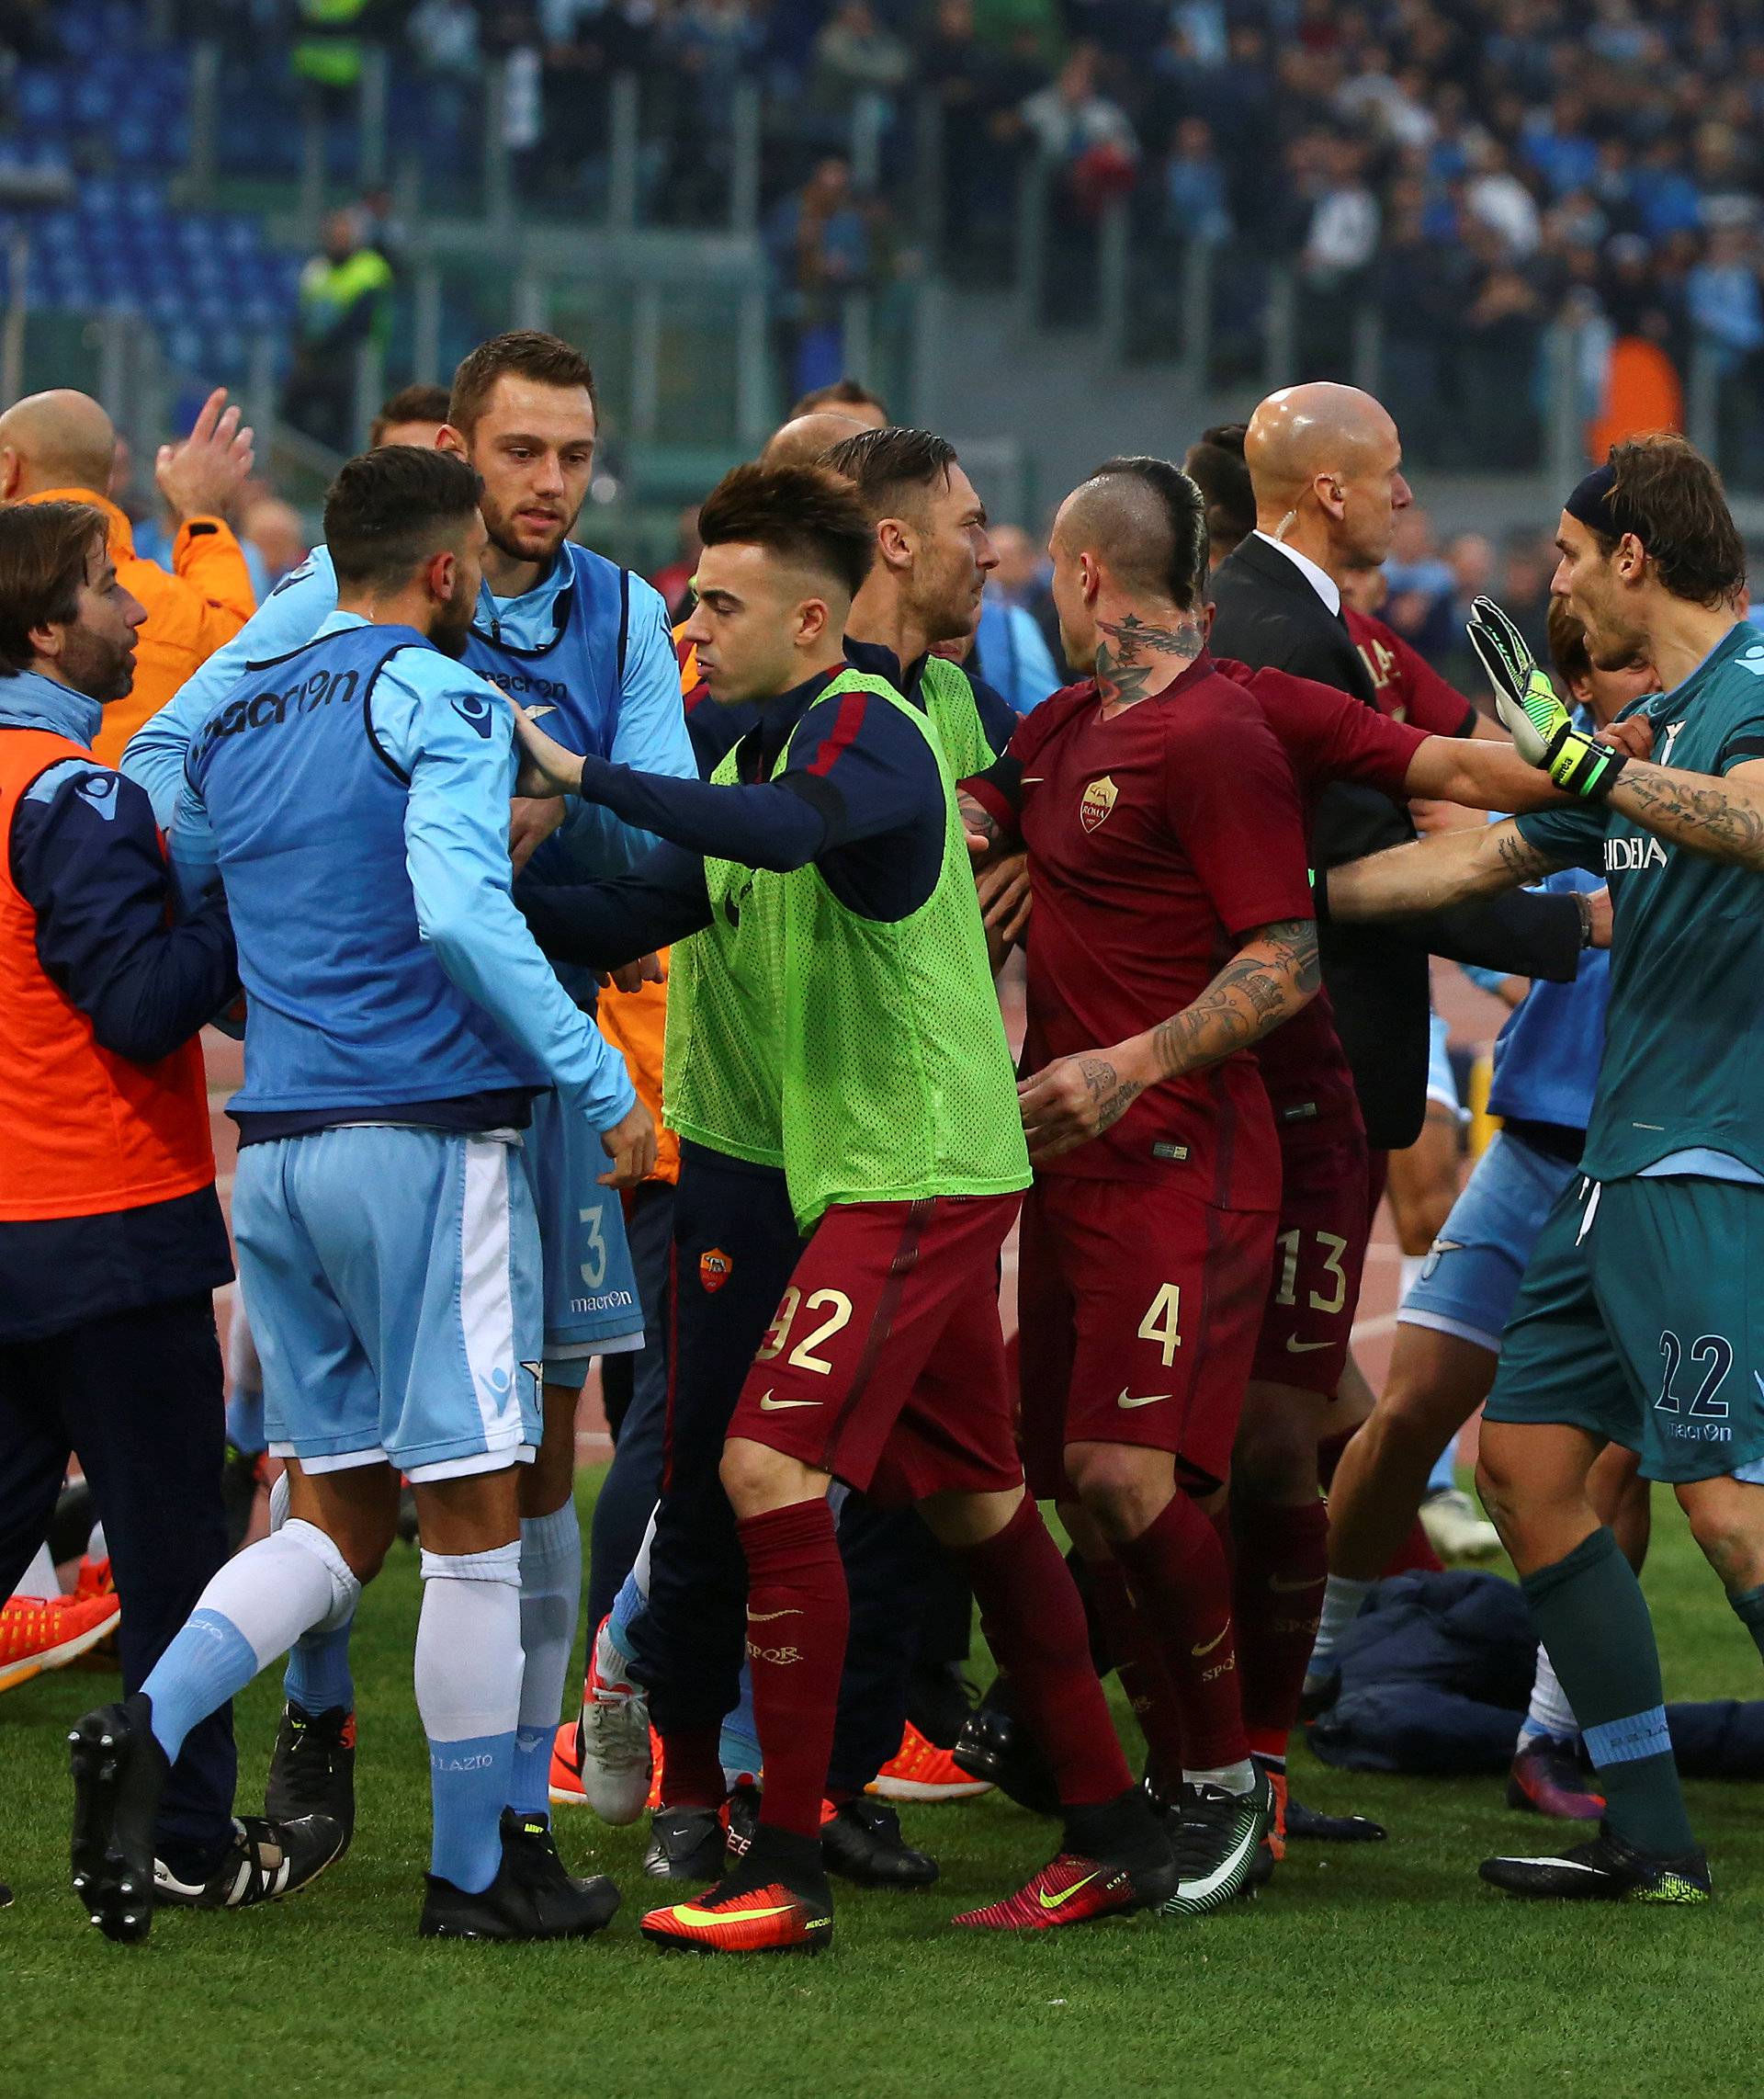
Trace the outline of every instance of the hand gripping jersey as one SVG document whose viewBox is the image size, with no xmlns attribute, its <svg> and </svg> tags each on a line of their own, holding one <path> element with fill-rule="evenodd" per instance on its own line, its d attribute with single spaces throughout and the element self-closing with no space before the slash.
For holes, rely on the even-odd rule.
<svg viewBox="0 0 1764 2099">
<path fill-rule="evenodd" d="M 407 779 L 375 741 L 370 706 L 375 682 L 389 660 L 406 648 L 430 652 L 413 629 L 365 625 L 330 633 L 278 662 L 260 666 L 198 732 L 187 763 L 191 784 L 205 804 L 220 856 L 249 998 L 246 1085 L 232 1105 L 234 1113 L 388 1106 L 548 1086 L 546 1068 L 454 984 L 421 936 L 406 862 Z M 493 696 L 481 697 L 488 735 Z"/>
<path fill-rule="evenodd" d="M 759 1097 L 764 1076 L 740 1031 L 760 1015 L 775 1016 L 752 1038 L 778 1059 L 776 1139 L 799 1226 L 807 1231 L 831 1203 L 1016 1192 L 1030 1180 L 1009 1050 L 992 984 L 950 769 L 925 719 L 883 681 L 847 670 L 834 678 L 821 698 L 866 692 L 899 710 L 937 752 L 946 803 L 942 872 L 928 901 L 897 923 L 866 919 L 840 902 L 813 865 L 785 874 L 706 860 L 713 925 L 674 947 L 676 972 L 685 956 L 684 1002 L 675 975 L 665 1088 L 674 1128 L 736 1154 L 772 1163 L 773 1128 Z M 705 987 L 725 974 L 743 980 L 739 998 Z"/>
</svg>

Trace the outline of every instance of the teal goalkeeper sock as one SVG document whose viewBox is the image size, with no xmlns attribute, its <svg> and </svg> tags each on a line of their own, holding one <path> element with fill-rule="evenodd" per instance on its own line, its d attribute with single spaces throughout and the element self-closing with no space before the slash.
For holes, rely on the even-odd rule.
<svg viewBox="0 0 1764 2099">
<path fill-rule="evenodd" d="M 1731 1606 L 1747 1628 L 1759 1651 L 1760 1657 L 1764 1659 L 1764 1588 L 1757 1588 L 1729 1596 Z"/>
<path fill-rule="evenodd" d="M 1667 1729 L 1657 1644 L 1640 1584 L 1609 1528 L 1600 1527 L 1561 1560 L 1524 1577 L 1521 1583 L 1538 1632 L 1583 1731 L 1584 1742 L 1607 1800 L 1606 1821 L 1612 1832 L 1638 1849 L 1657 1855 L 1678 1856 L 1695 1848 Z"/>
</svg>

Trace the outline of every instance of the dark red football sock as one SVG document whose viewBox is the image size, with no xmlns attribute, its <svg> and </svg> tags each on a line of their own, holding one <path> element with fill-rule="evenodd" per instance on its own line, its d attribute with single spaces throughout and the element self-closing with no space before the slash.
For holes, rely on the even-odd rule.
<svg viewBox="0 0 1764 2099">
<path fill-rule="evenodd" d="M 1155 1521 L 1138 1537 L 1114 1545 L 1134 1594 L 1156 1635 L 1175 1691 L 1181 1719 L 1186 1769 L 1213 1769 L 1238 1763 L 1250 1755 L 1240 1704 L 1229 1576 L 1225 1554 L 1212 1522 L 1188 1495 L 1179 1490 Z"/>
<path fill-rule="evenodd" d="M 1442 1565 L 1432 1547 L 1425 1528 L 1418 1515 L 1406 1537 L 1383 1570 L 1384 1579 L 1409 1571 L 1442 1571 Z"/>
<path fill-rule="evenodd" d="M 1006 1526 L 989 1539 L 957 1552 L 982 1613 L 982 1628 L 1001 1671 L 1010 1676 L 1017 1709 L 1053 1766 L 1063 1808 L 1096 1805 L 1116 1798 L 1134 1785 L 1091 1662 L 1084 1610 L 1069 1570 L 1034 1503 L 1026 1498 Z"/>
<path fill-rule="evenodd" d="M 746 1647 L 763 1764 L 760 1824 L 818 1839 L 849 1624 L 849 1598 L 831 1513 L 825 1500 L 816 1499 L 742 1520 L 737 1527 L 749 1571 Z"/>
<path fill-rule="evenodd" d="M 1125 1571 L 1114 1559 L 1086 1561 L 1092 1601 L 1103 1628 L 1119 1680 L 1140 1727 L 1160 1784 L 1174 1787 L 1182 1768 L 1182 1741 L 1180 1711 L 1174 1688 L 1155 1636 L 1133 1599 Z"/>
<path fill-rule="evenodd" d="M 1328 1504 L 1319 1498 L 1297 1507 L 1248 1502 L 1239 1507 L 1234 1589 L 1242 1711 L 1251 1746 L 1263 1753 L 1283 1755 L 1289 1730 L 1296 1719 L 1305 1674 L 1315 1642 L 1328 1574 Z"/>
<path fill-rule="evenodd" d="M 669 1808 L 721 1808 L 728 1791 L 719 1753 L 720 1730 L 716 1725 L 676 1729 L 662 1735 L 662 1758 L 659 1798 Z"/>
</svg>

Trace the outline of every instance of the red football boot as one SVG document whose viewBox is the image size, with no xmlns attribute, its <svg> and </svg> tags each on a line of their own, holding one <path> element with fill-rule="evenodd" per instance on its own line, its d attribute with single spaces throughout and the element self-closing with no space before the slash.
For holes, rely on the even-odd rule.
<svg viewBox="0 0 1764 2099">
<path fill-rule="evenodd" d="M 821 1952 L 832 1942 L 831 1896 L 820 1861 L 819 1842 L 782 1831 L 761 1828 L 741 1863 L 700 1898 L 651 1911 L 640 1922 L 643 1934 L 663 1950 L 707 1953 Z"/>
</svg>

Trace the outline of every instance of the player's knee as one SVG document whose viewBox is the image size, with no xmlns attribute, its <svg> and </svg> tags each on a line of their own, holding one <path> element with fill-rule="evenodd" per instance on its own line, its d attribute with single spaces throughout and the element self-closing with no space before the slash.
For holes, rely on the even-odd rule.
<svg viewBox="0 0 1764 2099">
<path fill-rule="evenodd" d="M 1084 1506 L 1106 1538 L 1131 1538 L 1145 1531 L 1168 1503 L 1174 1487 L 1174 1465 L 1170 1454 L 1133 1446 L 1091 1444 L 1075 1446 L 1068 1452 L 1067 1468 Z"/>
<path fill-rule="evenodd" d="M 1486 1433 L 1480 1442 L 1476 1474 L 1476 1491 L 1484 1508 L 1505 1538 L 1518 1517 L 1517 1476 L 1498 1439 L 1490 1439 Z"/>
<path fill-rule="evenodd" d="M 719 1476 L 725 1495 L 737 1516 L 745 1519 L 816 1496 L 815 1478 L 798 1460 L 746 1438 L 735 1437 L 726 1443 L 719 1467 Z"/>
<path fill-rule="evenodd" d="M 1695 1541 L 1731 1594 L 1764 1586 L 1764 1491 L 1728 1479 L 1682 1485 L 1678 1492 Z"/>
<path fill-rule="evenodd" d="M 1264 1408 L 1246 1412 L 1232 1454 L 1232 1491 L 1234 1497 L 1247 1501 L 1289 1504 L 1299 1501 L 1317 1488 L 1317 1433 L 1312 1419 L 1291 1410 Z"/>
</svg>

